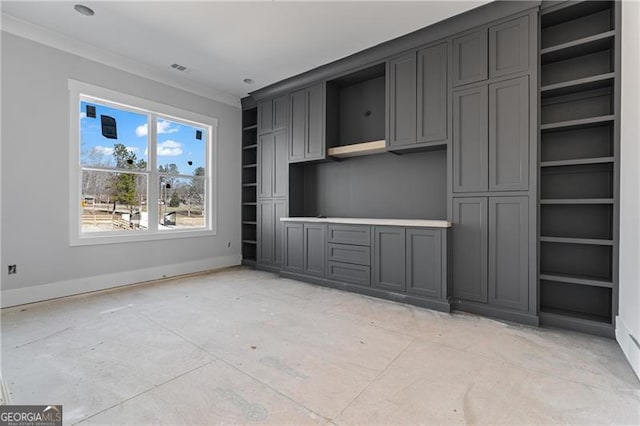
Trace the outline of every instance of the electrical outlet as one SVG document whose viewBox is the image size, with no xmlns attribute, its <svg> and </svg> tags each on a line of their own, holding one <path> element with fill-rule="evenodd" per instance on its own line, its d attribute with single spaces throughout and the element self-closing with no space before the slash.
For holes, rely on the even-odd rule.
<svg viewBox="0 0 640 426">
<path fill-rule="evenodd" d="M 11 265 L 8 265 L 8 273 L 9 275 L 13 274 L 17 274 L 17 265 L 15 264 Z"/>
<path fill-rule="evenodd" d="M 231 246 L 231 242 L 227 242 L 227 247 L 230 248 Z"/>
</svg>

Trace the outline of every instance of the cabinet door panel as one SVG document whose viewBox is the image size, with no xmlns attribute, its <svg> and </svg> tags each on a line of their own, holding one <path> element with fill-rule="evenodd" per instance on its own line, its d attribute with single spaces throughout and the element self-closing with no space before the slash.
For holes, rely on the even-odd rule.
<svg viewBox="0 0 640 426">
<path fill-rule="evenodd" d="M 517 19 L 498 25 L 489 28 L 489 74 L 491 78 L 498 77 L 521 71 L 526 71 L 529 67 L 529 16 L 524 16 Z"/>
<path fill-rule="evenodd" d="M 422 143 L 447 140 L 447 44 L 443 43 L 438 45 L 424 49 L 418 52 L 417 111 L 417 142 Z"/>
<path fill-rule="evenodd" d="M 527 190 L 529 185 L 529 92 L 528 76 L 489 85 L 489 188 L 493 191 L 506 191 Z"/>
<path fill-rule="evenodd" d="M 324 128 L 325 124 L 324 95 L 324 84 L 319 84 L 312 87 L 307 90 L 307 121 L 308 125 L 306 139 L 305 150 L 304 159 L 320 159 L 325 158 Z"/>
<path fill-rule="evenodd" d="M 271 133 L 266 135 L 260 136 L 258 143 L 257 168 L 258 166 L 258 197 L 263 198 L 270 198 L 273 194 L 274 153 L 274 137 Z"/>
<path fill-rule="evenodd" d="M 397 227 L 374 227 L 374 258 L 373 262 L 374 274 L 373 286 L 379 288 L 397 291 L 405 291 L 406 287 L 405 276 L 406 271 L 405 256 L 405 229 Z"/>
<path fill-rule="evenodd" d="M 295 161 L 303 160 L 305 155 L 305 144 L 307 129 L 307 113 L 306 88 L 292 93 L 291 92 L 289 106 L 290 111 L 289 130 L 289 161 Z"/>
<path fill-rule="evenodd" d="M 288 204 L 286 200 L 273 200 L 274 210 L 274 243 L 273 264 L 281 267 L 283 259 L 283 223 L 279 220 L 284 217 L 288 217 Z"/>
<path fill-rule="evenodd" d="M 273 180 L 273 184 L 272 191 L 273 197 L 288 197 L 288 159 L 287 149 L 288 147 L 287 134 L 284 130 L 273 134 L 274 142 L 274 150 L 273 157 L 274 157 L 272 178 Z"/>
<path fill-rule="evenodd" d="M 467 84 L 487 79 L 488 70 L 487 33 L 486 28 L 472 33 L 458 37 L 453 40 L 453 85 L 456 86 Z"/>
<path fill-rule="evenodd" d="M 270 132 L 273 130 L 273 101 L 270 100 L 259 103 L 257 107 L 258 109 L 258 133 L 262 134 Z"/>
<path fill-rule="evenodd" d="M 453 173 L 454 177 L 453 192 L 471 192 L 486 191 L 488 187 L 488 94 L 487 85 L 475 88 L 454 92 L 453 97 L 454 106 L 453 117 L 454 124 L 453 137 Z"/>
<path fill-rule="evenodd" d="M 389 61 L 389 140 L 388 142 L 389 146 L 398 146 L 416 143 L 416 53 L 411 53 Z"/>
<path fill-rule="evenodd" d="M 488 213 L 487 198 L 483 197 L 476 198 L 453 198 L 453 225 L 452 229 L 453 237 L 453 293 L 456 298 L 486 303 L 487 298 L 488 226 Z"/>
<path fill-rule="evenodd" d="M 326 259 L 326 225 L 314 224 L 304 224 L 304 270 L 305 274 L 321 277 L 325 277 Z"/>
<path fill-rule="evenodd" d="M 271 264 L 273 261 L 274 237 L 274 216 L 273 203 L 270 201 L 258 202 L 257 219 L 258 224 L 257 227 L 258 234 L 257 245 L 257 261 L 260 263 Z"/>
<path fill-rule="evenodd" d="M 528 201 L 528 197 L 491 197 L 489 203 L 489 303 L 496 305 L 519 310 L 526 310 L 528 303 Z"/>
<path fill-rule="evenodd" d="M 406 254 L 407 292 L 410 293 L 429 297 L 440 298 L 442 293 L 441 240 L 441 232 L 438 230 L 414 229 L 406 229 Z"/>
<path fill-rule="evenodd" d="M 304 259 L 303 255 L 304 237 L 303 224 L 300 223 L 286 222 L 283 226 L 284 252 L 283 269 L 287 271 L 300 274 L 304 273 Z"/>
<path fill-rule="evenodd" d="M 287 128 L 288 118 L 289 113 L 288 108 L 288 96 L 283 96 L 279 98 L 273 100 L 273 131 L 283 130 Z"/>
</svg>

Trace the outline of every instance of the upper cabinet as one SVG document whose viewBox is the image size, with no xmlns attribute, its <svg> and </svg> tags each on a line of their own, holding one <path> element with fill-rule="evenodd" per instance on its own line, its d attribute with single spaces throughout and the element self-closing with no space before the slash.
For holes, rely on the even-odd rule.
<svg viewBox="0 0 640 426">
<path fill-rule="evenodd" d="M 288 120 L 288 96 L 283 96 L 272 100 L 264 101 L 259 103 L 257 107 L 258 113 L 258 133 L 263 134 L 285 129 L 287 128 Z"/>
<path fill-rule="evenodd" d="M 389 116 L 388 147 L 393 149 L 412 148 L 436 142 L 444 142 L 448 139 L 447 124 L 447 82 L 448 44 L 445 42 L 394 58 L 388 62 Z"/>
<path fill-rule="evenodd" d="M 486 80 L 488 75 L 488 50 L 487 29 L 481 29 L 453 39 L 453 86 L 458 86 L 484 80 Z"/>
<path fill-rule="evenodd" d="M 489 77 L 493 78 L 527 70 L 529 67 L 529 16 L 524 16 L 517 19 L 493 26 L 489 28 Z"/>
<path fill-rule="evenodd" d="M 289 162 L 295 162 L 325 159 L 325 84 L 321 83 L 304 89 L 299 90 L 290 94 L 289 99 Z"/>
</svg>

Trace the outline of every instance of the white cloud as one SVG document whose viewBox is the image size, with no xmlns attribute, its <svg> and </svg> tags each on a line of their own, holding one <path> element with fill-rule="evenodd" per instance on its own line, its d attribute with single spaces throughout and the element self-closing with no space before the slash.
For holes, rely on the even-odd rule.
<svg viewBox="0 0 640 426">
<path fill-rule="evenodd" d="M 102 155 L 106 156 L 110 156 L 113 154 L 114 150 L 112 147 L 96 146 L 94 147 L 93 148 L 93 153 L 101 154 Z"/>
<path fill-rule="evenodd" d="M 171 127 L 171 122 L 164 120 L 157 120 L 157 134 L 168 134 L 178 132 L 178 128 Z M 146 122 L 145 124 L 138 126 L 135 132 L 138 137 L 148 136 L 148 125 Z"/>
<path fill-rule="evenodd" d="M 85 118 L 87 118 L 87 116 L 86 112 L 80 112 L 80 120 L 81 120 Z"/>
<path fill-rule="evenodd" d="M 182 149 L 182 145 L 178 142 L 172 140 L 168 140 L 158 144 L 157 149 L 157 156 L 166 156 L 173 157 L 182 155 L 183 151 Z"/>
</svg>

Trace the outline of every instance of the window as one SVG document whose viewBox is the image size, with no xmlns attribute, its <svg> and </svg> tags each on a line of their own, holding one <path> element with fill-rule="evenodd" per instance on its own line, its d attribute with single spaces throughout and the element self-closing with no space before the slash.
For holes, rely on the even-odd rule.
<svg viewBox="0 0 640 426">
<path fill-rule="evenodd" d="M 214 196 L 214 140 L 218 120 L 101 88 L 70 80 L 72 157 L 70 178 L 71 200 L 71 245 L 211 235 L 215 233 Z"/>
</svg>

